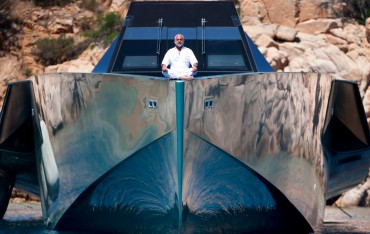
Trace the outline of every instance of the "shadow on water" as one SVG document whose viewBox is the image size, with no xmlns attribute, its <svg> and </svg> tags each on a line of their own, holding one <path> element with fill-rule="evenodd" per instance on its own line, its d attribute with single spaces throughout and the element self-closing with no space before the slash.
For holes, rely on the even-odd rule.
<svg viewBox="0 0 370 234">
<path fill-rule="evenodd" d="M 85 232 L 56 231 L 48 230 L 42 219 L 40 203 L 34 202 L 29 203 L 10 203 L 6 214 L 5 215 L 4 220 L 0 220 L 0 234 L 25 234 L 23 233 L 32 234 L 82 234 Z M 348 214 L 344 213 L 336 207 L 327 206 L 325 212 L 324 224 L 319 228 L 315 230 L 315 234 L 359 234 L 370 233 L 370 208 L 361 208 L 357 207 L 345 208 L 345 210 Z"/>
</svg>

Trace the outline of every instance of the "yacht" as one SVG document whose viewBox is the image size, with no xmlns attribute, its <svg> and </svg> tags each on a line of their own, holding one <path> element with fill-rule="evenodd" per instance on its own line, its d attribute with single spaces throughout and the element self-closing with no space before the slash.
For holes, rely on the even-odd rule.
<svg viewBox="0 0 370 234">
<path fill-rule="evenodd" d="M 39 196 L 44 220 L 49 229 L 121 233 L 254 233 L 288 232 L 311 233 L 322 223 L 326 202 L 355 186 L 365 179 L 370 165 L 370 134 L 358 86 L 355 82 L 337 79 L 329 74 L 294 72 L 275 72 L 244 30 L 233 1 L 140 1 L 131 3 L 120 33 L 91 73 L 61 73 L 34 75 L 27 80 L 9 83 L 0 117 L 0 216 L 5 214 L 13 187 Z M 198 60 L 198 73 L 193 80 L 167 79 L 161 74 L 161 62 L 168 49 L 174 47 L 174 36 L 180 32 L 185 38 L 185 46 L 192 49 Z"/>
</svg>

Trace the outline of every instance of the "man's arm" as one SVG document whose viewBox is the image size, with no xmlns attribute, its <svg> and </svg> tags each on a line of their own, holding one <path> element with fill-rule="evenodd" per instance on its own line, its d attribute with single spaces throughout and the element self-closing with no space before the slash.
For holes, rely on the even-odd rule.
<svg viewBox="0 0 370 234">
<path fill-rule="evenodd" d="M 164 72 L 168 70 L 167 66 L 170 64 L 170 58 L 169 60 L 170 54 L 169 56 L 169 52 L 168 50 L 164 57 L 161 64 L 162 68 L 162 72 L 163 70 Z"/>
<path fill-rule="evenodd" d="M 198 62 L 192 50 L 190 49 L 189 48 L 189 53 L 190 57 L 189 60 L 191 61 L 189 61 L 192 66 L 192 72 L 196 72 L 198 69 L 197 70 Z"/>
<path fill-rule="evenodd" d="M 192 72 L 196 72 L 198 69 L 197 68 L 198 64 L 197 63 L 193 63 L 192 66 Z"/>
</svg>

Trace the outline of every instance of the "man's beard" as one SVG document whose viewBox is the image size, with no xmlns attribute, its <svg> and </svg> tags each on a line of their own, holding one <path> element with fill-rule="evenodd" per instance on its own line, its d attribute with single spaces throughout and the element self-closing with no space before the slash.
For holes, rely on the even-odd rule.
<svg viewBox="0 0 370 234">
<path fill-rule="evenodd" d="M 182 42 L 177 42 L 174 44 L 178 47 L 181 47 L 185 44 Z"/>
</svg>

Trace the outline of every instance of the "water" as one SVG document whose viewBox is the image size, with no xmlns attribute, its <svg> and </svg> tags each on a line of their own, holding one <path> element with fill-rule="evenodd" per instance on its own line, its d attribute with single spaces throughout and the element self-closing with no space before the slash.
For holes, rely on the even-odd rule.
<svg viewBox="0 0 370 234">
<path fill-rule="evenodd" d="M 360 233 L 370 233 L 370 208 L 352 207 L 345 208 L 342 210 L 336 207 L 331 207 L 327 206 L 325 210 L 324 223 L 320 229 L 315 232 L 316 233 L 322 234 L 349 233 L 353 234 Z"/>
<path fill-rule="evenodd" d="M 6 214 L 5 215 L 4 220 L 0 221 L 0 233 L 13 234 L 44 234 L 83 234 L 80 232 L 74 232 L 56 231 L 48 230 L 44 224 L 41 215 L 41 210 L 40 203 L 36 202 L 25 202 L 23 203 L 10 203 Z M 316 234 L 343 234 L 370 233 L 370 208 L 365 208 L 355 207 L 345 208 L 343 211 L 336 207 L 331 207 L 327 206 L 325 212 L 325 216 L 323 226 L 314 232 Z"/>
</svg>

